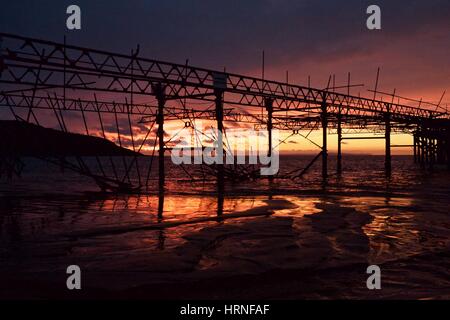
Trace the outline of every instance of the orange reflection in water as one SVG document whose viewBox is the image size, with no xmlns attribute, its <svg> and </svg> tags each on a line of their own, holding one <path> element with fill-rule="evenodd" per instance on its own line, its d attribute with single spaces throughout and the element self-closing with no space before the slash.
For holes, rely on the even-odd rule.
<svg viewBox="0 0 450 320">
<path fill-rule="evenodd" d="M 408 197 L 402 198 L 363 197 L 361 198 L 349 198 L 342 201 L 346 204 L 361 212 L 367 212 L 372 216 L 372 220 L 362 228 L 370 243 L 370 252 L 367 260 L 373 263 L 380 263 L 388 260 L 397 259 L 419 253 L 423 248 L 423 243 L 421 243 L 420 216 L 415 211 L 414 200 Z"/>
</svg>

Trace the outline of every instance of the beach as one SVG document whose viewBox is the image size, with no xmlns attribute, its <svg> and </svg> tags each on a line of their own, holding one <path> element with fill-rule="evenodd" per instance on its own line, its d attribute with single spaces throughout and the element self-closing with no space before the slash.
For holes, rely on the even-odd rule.
<svg viewBox="0 0 450 320">
<path fill-rule="evenodd" d="M 143 299 L 442 299 L 450 297 L 450 229 L 448 172 L 437 169 L 433 172 L 422 173 L 415 170 L 410 156 L 393 157 L 393 176 L 387 179 L 383 173 L 383 158 L 375 156 L 347 156 L 342 177 L 331 176 L 325 187 L 319 179 L 320 166 L 302 180 L 271 184 L 267 182 L 251 182 L 228 185 L 224 197 L 217 197 L 213 184 L 200 186 L 170 178 L 164 198 L 157 194 L 107 194 L 98 192 L 79 177 L 64 175 L 65 179 L 74 179 L 71 184 L 48 181 L 48 188 L 34 188 L 25 178 L 19 182 L 2 183 L 0 226 L 1 234 L 0 295 L 2 299 L 86 298 Z M 66 289 L 66 267 L 77 264 L 82 269 L 82 289 L 75 293 Z M 381 268 L 382 290 L 367 290 L 367 266 L 376 264 Z M 282 160 L 291 167 L 302 161 L 308 161 L 306 157 L 290 157 Z M 363 169 L 360 177 L 352 167 Z"/>
</svg>

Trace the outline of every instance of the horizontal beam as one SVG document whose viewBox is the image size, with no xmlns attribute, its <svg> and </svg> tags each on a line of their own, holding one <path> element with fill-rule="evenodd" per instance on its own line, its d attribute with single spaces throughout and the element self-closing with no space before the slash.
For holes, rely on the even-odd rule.
<svg viewBox="0 0 450 320">
<path fill-rule="evenodd" d="M 381 115 L 389 110 L 394 120 L 396 114 L 403 117 L 430 118 L 444 117 L 448 119 L 448 114 L 415 107 L 337 93 L 330 91 L 240 75 L 138 57 L 134 55 L 127 55 L 28 38 L 4 33 L 0 33 L 3 41 L 2 57 L 5 68 L 3 76 L 18 84 L 34 85 L 38 70 L 45 71 L 37 85 L 54 85 L 59 82 L 51 82 L 55 75 L 59 77 L 64 70 L 69 83 L 63 85 L 68 88 L 94 90 L 103 90 L 114 92 L 145 94 L 153 94 L 150 89 L 155 82 L 163 83 L 168 86 L 168 96 L 176 99 L 185 96 L 199 96 L 201 100 L 219 86 L 225 92 L 232 94 L 235 97 L 223 102 L 262 107 L 264 98 L 274 99 L 274 109 L 283 107 L 290 110 L 302 108 L 300 104 L 312 104 L 319 105 L 325 100 L 328 107 L 339 107 L 345 112 L 363 111 Z M 98 78 L 109 79 L 105 85 Z M 25 80 L 31 75 L 32 81 Z M 88 85 L 93 81 L 95 85 Z"/>
</svg>

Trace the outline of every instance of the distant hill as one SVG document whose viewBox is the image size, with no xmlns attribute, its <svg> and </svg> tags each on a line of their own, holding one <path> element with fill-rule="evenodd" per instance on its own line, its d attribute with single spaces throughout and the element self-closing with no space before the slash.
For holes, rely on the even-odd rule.
<svg viewBox="0 0 450 320">
<path fill-rule="evenodd" d="M 67 133 L 53 129 L 45 128 L 41 126 L 20 121 L 10 120 L 0 120 L 0 155 L 39 156 L 110 156 L 124 155 L 128 156 L 138 154 L 128 149 L 122 148 L 110 141 L 102 138 L 72 133 Z"/>
</svg>

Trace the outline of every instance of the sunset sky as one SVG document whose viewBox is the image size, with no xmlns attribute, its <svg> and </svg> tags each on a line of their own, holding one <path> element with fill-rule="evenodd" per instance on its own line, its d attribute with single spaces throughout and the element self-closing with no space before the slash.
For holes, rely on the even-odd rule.
<svg viewBox="0 0 450 320">
<path fill-rule="evenodd" d="M 366 95 L 368 89 L 373 89 L 377 67 L 382 68 L 378 90 L 392 92 L 395 87 L 399 95 L 437 103 L 445 89 L 448 93 L 441 104 L 445 107 L 450 101 L 450 2 L 446 0 L 371 1 L 353 0 L 340 1 L 328 0 L 303 1 L 299 0 L 234 0 L 226 1 L 204 0 L 184 1 L 180 0 L 90 1 L 18 1 L 3 3 L 0 13 L 0 31 L 59 41 L 66 35 L 69 43 L 84 46 L 126 53 L 140 44 L 140 56 L 175 62 L 184 63 L 188 58 L 191 65 L 222 70 L 259 77 L 261 73 L 261 51 L 265 50 L 266 62 L 265 78 L 284 81 L 289 70 L 289 82 L 305 85 L 310 74 L 312 86 L 324 89 L 330 74 L 336 74 L 337 85 L 346 85 L 347 71 L 352 73 L 352 83 L 365 85 L 364 87 L 353 89 L 352 93 Z M 383 153 L 384 141 L 351 141 L 344 148 L 344 152 L 362 152 Z M 82 11 L 82 31 L 68 31 L 65 27 L 66 9 L 69 4 L 78 4 Z M 382 12 L 382 31 L 369 31 L 366 27 L 366 8 L 372 4 L 380 5 Z M 286 150 L 314 150 L 313 146 L 300 139 L 282 147 Z M 394 136 L 392 144 L 410 144 L 412 139 L 402 136 Z M 330 151 L 335 149 L 335 136 L 330 136 Z M 313 139 L 320 140 L 316 134 Z"/>
</svg>

